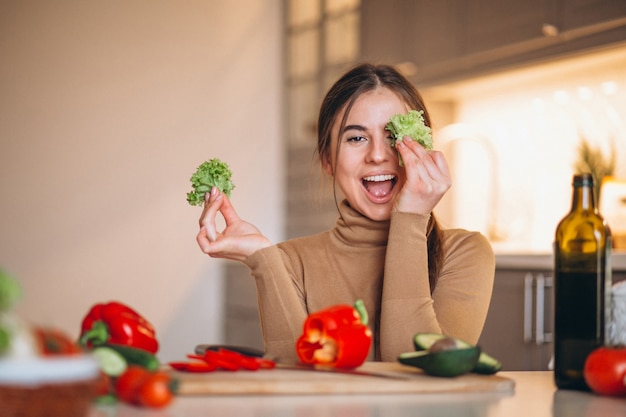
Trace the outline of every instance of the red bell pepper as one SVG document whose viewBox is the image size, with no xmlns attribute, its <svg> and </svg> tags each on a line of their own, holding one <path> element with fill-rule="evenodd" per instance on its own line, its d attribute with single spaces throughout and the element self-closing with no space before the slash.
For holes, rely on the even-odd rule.
<svg viewBox="0 0 626 417">
<path fill-rule="evenodd" d="M 357 367 L 363 364 L 367 357 L 371 346 L 372 334 L 367 325 L 367 314 L 362 301 L 358 300 L 354 306 L 346 305 L 336 305 L 309 315 L 303 326 L 303 332 L 296 344 L 296 350 L 301 363 L 312 365 L 323 365 L 348 369 Z"/>
<path fill-rule="evenodd" d="M 156 338 L 154 326 L 133 309 L 119 302 L 110 302 L 97 304 L 93 306 L 83 320 L 81 327 L 80 344 L 84 346 L 97 346 L 107 343 L 124 345 L 142 349 L 154 354 L 158 351 L 159 344 Z"/>
</svg>

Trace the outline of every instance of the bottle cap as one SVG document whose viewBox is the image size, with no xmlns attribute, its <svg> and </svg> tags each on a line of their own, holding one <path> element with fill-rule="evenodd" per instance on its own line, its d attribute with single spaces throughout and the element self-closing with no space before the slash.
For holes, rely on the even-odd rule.
<svg viewBox="0 0 626 417">
<path fill-rule="evenodd" d="M 594 185 L 594 180 L 592 174 L 588 173 L 584 173 L 582 174 L 578 174 L 574 175 L 573 181 L 573 185 L 576 186 L 589 186 L 593 187 Z"/>
</svg>

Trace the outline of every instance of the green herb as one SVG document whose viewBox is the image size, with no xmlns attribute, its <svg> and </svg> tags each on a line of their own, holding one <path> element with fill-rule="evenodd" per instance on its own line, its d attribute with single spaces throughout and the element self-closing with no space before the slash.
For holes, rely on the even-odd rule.
<svg viewBox="0 0 626 417">
<path fill-rule="evenodd" d="M 11 345 L 11 341 L 14 330 L 11 321 L 11 311 L 16 302 L 19 300 L 22 294 L 22 290 L 17 280 L 11 276 L 0 267 L 0 356 L 9 351 Z"/>
<path fill-rule="evenodd" d="M 427 125 L 426 127 L 423 116 L 423 111 L 410 110 L 407 114 L 394 114 L 384 128 L 392 133 L 392 141 L 391 145 L 395 148 L 396 140 L 402 140 L 403 136 L 408 136 L 412 139 L 420 144 L 427 149 L 433 149 L 431 130 Z M 403 165 L 401 157 L 400 158 L 400 165 Z"/>
<path fill-rule="evenodd" d="M 193 191 L 187 193 L 187 200 L 190 205 L 196 206 L 200 206 L 204 204 L 204 198 L 206 193 L 210 191 L 214 185 L 223 193 L 230 197 L 230 193 L 235 187 L 231 180 L 232 173 L 227 164 L 216 158 L 215 158 L 203 163 L 198 167 L 196 172 L 191 176 L 190 180 L 192 184 Z"/>
<path fill-rule="evenodd" d="M 578 174 L 587 173 L 591 173 L 594 178 L 594 190 L 596 203 L 600 201 L 601 188 L 604 177 L 611 176 L 614 174 L 616 162 L 616 154 L 615 143 L 611 141 L 611 149 L 608 158 L 600 147 L 592 147 L 588 141 L 583 137 L 578 146 L 578 159 L 573 167 Z"/>
<path fill-rule="evenodd" d="M 21 288 L 17 280 L 0 268 L 0 312 L 5 311 L 11 310 L 16 301 L 21 297 L 22 293 Z"/>
</svg>

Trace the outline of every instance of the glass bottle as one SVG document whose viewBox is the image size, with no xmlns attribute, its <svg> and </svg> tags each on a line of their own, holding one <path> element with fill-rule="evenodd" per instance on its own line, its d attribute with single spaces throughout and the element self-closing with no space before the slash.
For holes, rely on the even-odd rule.
<svg viewBox="0 0 626 417">
<path fill-rule="evenodd" d="M 573 192 L 571 210 L 559 223 L 555 233 L 554 252 L 554 294 L 555 298 L 554 349 L 554 375 L 557 388 L 588 390 L 583 375 L 584 362 L 587 356 L 594 349 L 604 344 L 607 336 L 610 312 L 611 266 L 611 239 L 610 230 L 596 207 L 594 197 L 594 181 L 591 173 L 573 176 Z"/>
</svg>

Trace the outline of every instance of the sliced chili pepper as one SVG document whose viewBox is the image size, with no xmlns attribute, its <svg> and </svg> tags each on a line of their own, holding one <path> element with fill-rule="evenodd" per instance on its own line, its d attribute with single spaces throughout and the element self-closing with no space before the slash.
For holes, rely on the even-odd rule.
<svg viewBox="0 0 626 417">
<path fill-rule="evenodd" d="M 254 371 L 261 369 L 271 369 L 276 367 L 275 362 L 269 359 L 245 355 L 241 353 L 222 348 L 215 350 L 209 350 L 205 351 L 204 355 L 192 354 L 186 355 L 189 359 L 202 361 L 218 369 L 232 371 L 236 371 L 240 369 Z"/>
<path fill-rule="evenodd" d="M 263 369 L 267 370 L 268 369 L 274 369 L 276 366 L 276 362 L 270 359 L 264 358 L 258 358 L 258 357 L 254 359 L 259 363 L 259 369 L 263 370 Z"/>
<path fill-rule="evenodd" d="M 130 307 L 118 302 L 112 302 L 95 304 L 83 319 L 81 326 L 80 344 L 84 346 L 95 346 L 110 343 L 125 345 L 145 350 L 151 353 L 156 353 L 159 347 L 154 328 L 151 323 Z"/>
<path fill-rule="evenodd" d="M 238 370 L 241 366 L 238 359 L 231 357 L 226 356 L 219 352 L 207 350 L 204 355 L 206 362 L 217 364 L 216 365 L 223 370 L 234 371 Z"/>
<path fill-rule="evenodd" d="M 251 357 L 232 351 L 225 349 L 220 349 L 216 352 L 220 355 L 226 360 L 238 364 L 238 366 L 247 370 L 258 370 L 260 367 L 260 363 L 256 359 L 258 358 Z"/>
<path fill-rule="evenodd" d="M 180 361 L 178 362 L 170 362 L 169 366 L 176 370 L 186 372 L 195 372 L 197 373 L 212 372 L 216 370 L 217 366 L 213 364 L 208 363 L 204 361 Z"/>
<path fill-rule="evenodd" d="M 296 343 L 297 355 L 304 364 L 317 364 L 331 366 L 338 368 L 354 368 L 360 366 L 367 358 L 371 345 L 372 335 L 371 331 L 367 326 L 367 315 L 361 300 L 357 300 L 355 306 L 343 305 L 336 305 L 309 315 L 303 326 L 303 333 Z"/>
</svg>

